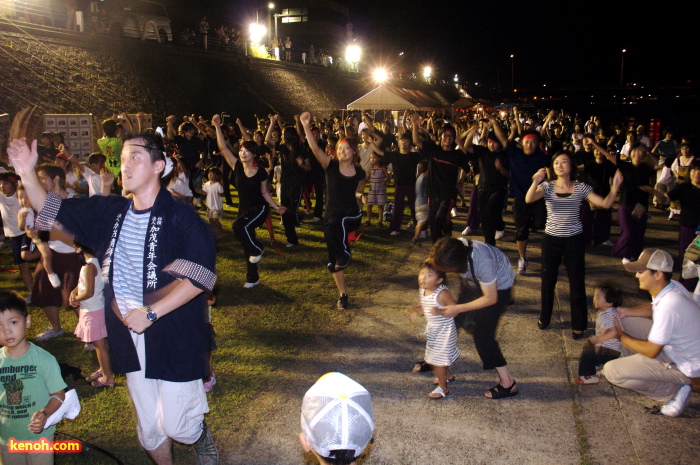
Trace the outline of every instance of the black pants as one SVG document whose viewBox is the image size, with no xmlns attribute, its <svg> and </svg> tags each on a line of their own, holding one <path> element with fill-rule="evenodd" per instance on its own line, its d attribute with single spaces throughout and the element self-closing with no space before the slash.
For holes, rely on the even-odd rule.
<svg viewBox="0 0 700 465">
<path fill-rule="evenodd" d="M 294 244 L 298 244 L 298 238 L 296 230 L 296 227 L 300 226 L 299 214 L 298 213 L 303 187 L 302 185 L 291 186 L 287 188 L 282 184 L 281 204 L 286 208 L 286 210 L 282 217 L 285 234 L 288 243 Z"/>
<path fill-rule="evenodd" d="M 222 182 L 221 182 L 224 192 L 224 197 L 225 201 L 228 205 L 232 205 L 233 203 L 231 196 L 231 188 L 230 190 L 231 182 L 231 176 L 232 172 L 231 168 L 228 163 L 224 162 L 222 166 Z"/>
<path fill-rule="evenodd" d="M 252 263 L 247 259 L 252 256 L 257 256 L 263 254 L 264 248 L 260 242 L 256 239 L 256 229 L 265 222 L 268 215 L 268 205 L 262 205 L 253 207 L 244 211 L 239 211 L 238 217 L 233 224 L 233 230 L 238 241 L 242 244 L 246 260 L 247 269 L 246 278 L 248 283 L 253 283 L 259 280 L 258 268 L 257 264 Z"/>
<path fill-rule="evenodd" d="M 587 341 L 583 348 L 581 353 L 578 372 L 579 376 L 593 376 L 597 373 L 595 367 L 603 365 L 609 361 L 619 358 L 620 352 L 603 347 L 597 347 L 593 344 Z"/>
<path fill-rule="evenodd" d="M 495 338 L 498 325 L 501 316 L 505 311 L 511 299 L 511 289 L 498 290 L 498 297 L 496 303 L 488 307 L 473 311 L 460 313 L 455 319 L 455 323 L 473 335 L 476 350 L 482 362 L 484 371 L 506 366 L 507 364 L 499 345 Z M 476 298 L 467 292 L 461 292 L 457 303 L 466 303 Z M 463 283 L 462 288 L 468 287 L 467 283 Z"/>
<path fill-rule="evenodd" d="M 479 198 L 478 203 L 484 237 L 486 243 L 495 246 L 496 244 L 495 235 L 496 231 L 504 229 L 504 224 L 502 216 L 503 203 L 507 193 L 506 188 L 491 190 L 478 190 Z"/>
<path fill-rule="evenodd" d="M 514 198 L 513 203 L 513 212 L 515 227 L 515 235 L 516 241 L 525 241 L 529 239 L 529 235 L 530 229 L 540 230 L 544 229 L 546 220 L 546 205 L 543 198 L 533 203 L 529 204 L 525 202 L 524 198 Z"/>
<path fill-rule="evenodd" d="M 555 289 L 558 278 L 559 267 L 563 259 L 566 268 L 569 281 L 571 312 L 571 330 L 584 331 L 587 327 L 587 310 L 585 290 L 585 244 L 582 233 L 574 236 L 566 237 L 551 236 L 546 233 L 542 240 L 541 298 L 542 304 L 540 320 L 544 325 L 549 324 L 553 310 Z"/>
<path fill-rule="evenodd" d="M 436 197 L 429 197 L 429 216 L 428 221 L 430 228 L 432 241 L 435 242 L 439 239 L 446 236 L 448 237 L 452 235 L 453 224 L 451 218 L 451 210 L 455 204 L 455 199 L 440 199 Z"/>
<path fill-rule="evenodd" d="M 324 236 L 327 246 L 329 261 L 329 265 L 334 266 L 340 260 L 345 261 L 351 257 L 350 249 L 347 243 L 347 237 L 348 233 L 357 229 L 361 222 L 362 215 L 361 211 L 350 211 L 343 214 L 327 213 L 323 223 L 324 229 Z"/>
</svg>

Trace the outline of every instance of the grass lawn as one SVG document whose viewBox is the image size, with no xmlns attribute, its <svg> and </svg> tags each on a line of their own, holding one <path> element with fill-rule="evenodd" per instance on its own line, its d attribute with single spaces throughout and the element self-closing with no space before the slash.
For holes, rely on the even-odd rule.
<svg viewBox="0 0 700 465">
<path fill-rule="evenodd" d="M 383 278 L 391 274 L 409 255 L 411 233 L 390 238 L 388 228 L 366 227 L 360 241 L 353 245 L 353 261 L 345 274 L 351 309 L 343 313 L 336 310 L 337 291 L 326 268 L 327 258 L 321 223 L 305 222 L 299 234 L 300 246 L 287 249 L 279 215 L 272 215 L 277 249 L 270 247 L 267 230 L 259 228 L 257 236 L 269 244 L 260 266 L 261 285 L 249 290 L 241 288 L 245 282 L 245 264 L 242 248 L 233 236 L 231 228 L 237 209 L 226 206 L 223 220 L 225 236 L 218 244 L 216 293 L 218 301 L 212 312 L 218 347 L 214 355 L 214 369 L 218 383 L 209 395 L 211 414 L 207 417 L 219 449 L 230 449 L 246 441 L 254 431 L 262 426 L 263 419 L 245 414 L 246 407 L 279 366 L 300 355 L 301 349 L 313 346 L 315 338 L 336 334 L 352 321 L 356 303 L 382 287 Z M 75 383 L 83 409 L 77 420 L 59 423 L 58 431 L 84 440 L 111 452 L 127 464 L 150 463 L 136 438 L 134 411 L 130 402 L 123 375 L 118 375 L 115 389 L 96 389 L 81 381 Z M 68 333 L 76 327 L 76 317 L 72 311 L 61 311 L 61 318 L 67 335 L 38 344 L 53 354 L 58 360 L 81 368 L 85 376 L 97 368 L 94 352 L 83 352 L 81 341 Z M 12 289 L 26 295 L 19 274 L 1 270 L 0 289 Z M 31 339 L 48 325 L 42 309 L 31 305 L 32 324 L 28 335 Z M 189 447 L 175 446 L 176 463 L 192 463 L 193 453 Z M 56 463 L 86 463 L 86 458 L 57 454 Z M 12 268 L 11 252 L 6 248 L 0 252 L 0 268 Z M 101 460 L 91 456 L 90 463 L 115 463 Z"/>
</svg>

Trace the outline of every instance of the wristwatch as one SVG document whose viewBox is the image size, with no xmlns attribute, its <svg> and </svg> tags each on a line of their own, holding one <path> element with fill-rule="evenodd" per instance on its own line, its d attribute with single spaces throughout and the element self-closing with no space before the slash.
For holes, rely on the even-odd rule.
<svg viewBox="0 0 700 465">
<path fill-rule="evenodd" d="M 148 320 L 152 322 L 155 322 L 158 318 L 158 317 L 154 311 L 152 309 L 150 305 L 146 305 L 146 315 Z"/>
</svg>

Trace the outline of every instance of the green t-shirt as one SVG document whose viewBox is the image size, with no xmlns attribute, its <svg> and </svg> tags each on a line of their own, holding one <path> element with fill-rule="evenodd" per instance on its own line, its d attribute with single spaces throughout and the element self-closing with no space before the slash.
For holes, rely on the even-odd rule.
<svg viewBox="0 0 700 465">
<path fill-rule="evenodd" d="M 67 387 L 61 375 L 59 366 L 55 358 L 48 352 L 36 346 L 30 342 L 30 349 L 22 356 L 18 358 L 12 358 L 6 355 L 4 348 L 0 348 L 0 444 L 6 445 L 9 438 L 14 438 L 18 440 L 34 440 L 54 434 L 55 426 L 50 427 L 37 434 L 29 431 L 28 427 L 34 413 L 45 407 L 49 401 L 51 393 L 55 393 Z"/>
<path fill-rule="evenodd" d="M 105 165 L 110 172 L 116 177 L 120 174 L 120 157 L 122 149 L 122 140 L 119 138 L 102 138 L 97 140 L 97 143 L 102 153 L 106 157 L 106 161 Z"/>
</svg>

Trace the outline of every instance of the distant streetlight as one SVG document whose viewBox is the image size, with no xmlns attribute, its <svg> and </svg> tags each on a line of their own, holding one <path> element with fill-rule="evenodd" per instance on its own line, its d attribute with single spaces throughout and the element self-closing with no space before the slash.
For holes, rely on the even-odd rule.
<svg viewBox="0 0 700 465">
<path fill-rule="evenodd" d="M 514 92 L 515 87 L 514 86 L 514 54 L 512 54 L 510 55 L 511 61 L 511 88 Z"/>
<path fill-rule="evenodd" d="M 622 49 L 621 54 L 621 62 L 620 81 L 620 85 L 623 86 L 623 81 L 624 61 L 624 57 L 627 50 L 626 49 Z"/>
<path fill-rule="evenodd" d="M 267 40 L 268 44 L 270 44 L 272 40 L 271 34 L 272 30 L 272 13 L 275 7 L 275 5 L 272 1 L 268 3 L 267 18 L 267 29 L 268 33 L 267 36 Z"/>
<path fill-rule="evenodd" d="M 430 66 L 426 66 L 423 70 L 423 76 L 428 82 L 430 79 L 432 70 Z"/>
<path fill-rule="evenodd" d="M 359 63 L 361 55 L 361 48 L 356 45 L 348 45 L 346 49 L 346 60 L 351 66 L 351 67 L 355 68 L 356 64 Z"/>
<path fill-rule="evenodd" d="M 386 70 L 382 68 L 377 68 L 379 69 L 375 69 L 373 73 L 373 77 L 376 82 L 381 84 L 381 83 L 385 82 L 388 76 Z"/>
<path fill-rule="evenodd" d="M 253 23 L 249 26 L 249 30 L 251 43 L 256 44 L 260 44 L 262 38 L 266 35 L 267 31 L 266 27 L 262 25 Z"/>
<path fill-rule="evenodd" d="M 361 51 L 360 47 L 356 45 L 349 45 L 346 49 L 346 59 L 347 61 L 352 63 L 356 63 L 360 61 Z"/>
</svg>

